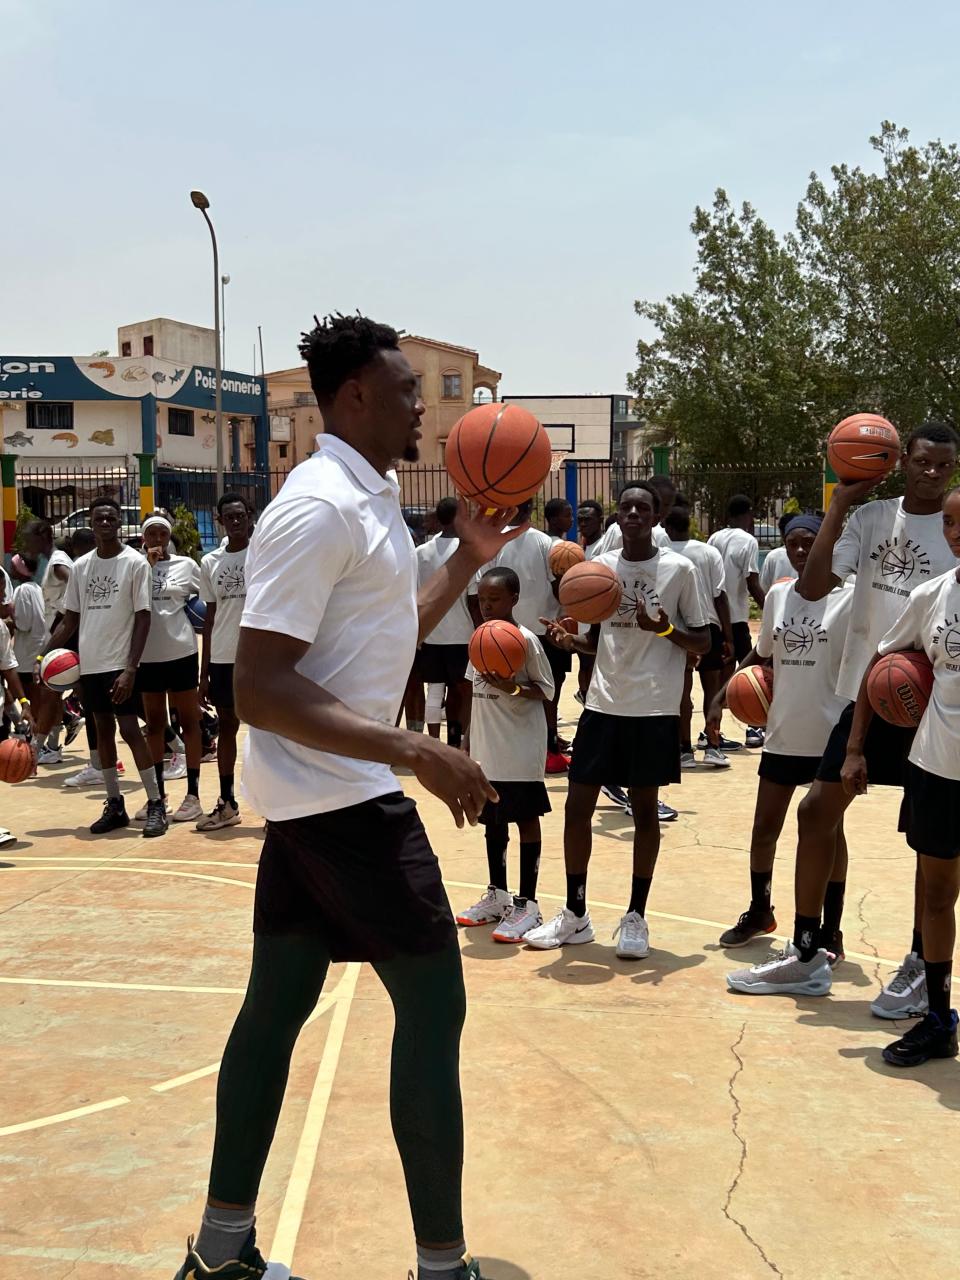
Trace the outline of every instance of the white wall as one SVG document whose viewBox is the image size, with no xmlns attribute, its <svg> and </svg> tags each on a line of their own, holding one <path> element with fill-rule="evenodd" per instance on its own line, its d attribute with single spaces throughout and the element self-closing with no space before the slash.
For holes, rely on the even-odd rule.
<svg viewBox="0 0 960 1280">
<path fill-rule="evenodd" d="M 155 357 L 173 361 L 179 364 L 213 366 L 215 362 L 215 335 L 213 329 L 161 318 L 150 320 L 118 328 L 117 354 L 122 351 L 122 341 L 131 341 L 131 357 L 143 357 L 143 337 L 150 334 L 153 338 L 153 353 Z"/>
<path fill-rule="evenodd" d="M 213 468 L 216 464 L 216 448 L 215 423 L 202 421 L 203 416 L 214 417 L 207 410 L 193 409 L 194 433 L 193 437 L 169 434 L 168 421 L 169 406 L 161 402 L 158 406 L 158 440 L 157 461 L 168 465 Z M 226 466 L 230 466 L 230 446 L 231 434 L 227 415 L 223 415 L 224 454 Z"/>
<path fill-rule="evenodd" d="M 19 457 L 18 467 L 30 467 L 53 461 L 59 466 L 95 467 L 112 466 L 140 449 L 141 432 L 140 401 L 78 401 L 74 403 L 73 433 L 28 428 L 26 404 L 17 408 L 9 401 L 0 412 L 0 426 L 4 440 L 4 451 L 17 453 Z M 10 443 L 10 436 L 27 437 L 28 443 Z M 54 436 L 71 434 L 75 439 L 54 440 Z M 98 441 L 90 438 L 96 433 L 103 433 Z"/>
<path fill-rule="evenodd" d="M 577 460 L 596 459 L 608 460 L 610 456 L 612 396 L 562 397 L 532 397 L 503 395 L 503 402 L 520 404 L 535 416 L 549 431 L 550 424 L 573 424 L 575 429 L 573 458 Z"/>
</svg>

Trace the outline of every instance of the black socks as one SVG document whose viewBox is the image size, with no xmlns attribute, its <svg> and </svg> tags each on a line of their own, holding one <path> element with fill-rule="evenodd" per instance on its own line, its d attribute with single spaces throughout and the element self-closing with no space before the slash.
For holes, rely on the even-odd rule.
<svg viewBox="0 0 960 1280">
<path fill-rule="evenodd" d="M 506 854 L 509 841 L 508 830 L 506 826 L 499 826 L 487 825 L 485 834 L 488 868 L 488 884 L 503 891 L 507 890 Z"/>
<path fill-rule="evenodd" d="M 758 916 L 766 915 L 771 909 L 771 899 L 772 871 L 757 872 L 750 870 L 751 886 L 751 897 L 750 910 L 751 914 Z"/>
<path fill-rule="evenodd" d="M 911 950 L 918 958 L 923 959 L 923 947 L 922 932 L 915 928 L 912 934 Z"/>
<path fill-rule="evenodd" d="M 805 962 L 811 960 L 818 950 L 819 941 L 820 921 L 819 917 L 808 917 L 797 914 L 795 918 L 793 941 L 794 945 L 800 953 L 801 960 Z"/>
<path fill-rule="evenodd" d="M 235 804 L 234 789 L 234 773 L 224 774 L 220 773 L 220 798 Z"/>
<path fill-rule="evenodd" d="M 840 929 L 844 904 L 845 886 L 845 881 L 830 881 L 827 885 L 825 894 L 821 935 L 826 945 Z"/>
<path fill-rule="evenodd" d="M 641 877 L 633 876 L 632 883 L 631 899 L 628 908 L 628 912 L 637 912 L 640 916 L 644 916 L 649 892 L 652 882 L 652 877 Z"/>
<path fill-rule="evenodd" d="M 187 768 L 187 794 L 198 797 L 199 791 L 199 786 L 200 770 Z"/>
<path fill-rule="evenodd" d="M 456 721 L 447 720 L 447 743 L 451 748 L 460 749 L 462 745 L 463 731 L 462 724 Z"/>
<path fill-rule="evenodd" d="M 585 892 L 587 877 L 587 872 L 575 874 L 566 873 L 567 895 L 566 906 L 575 916 L 582 917 L 586 914 L 586 899 Z"/>
<path fill-rule="evenodd" d="M 526 900 L 536 900 L 538 879 L 542 842 L 538 841 L 520 842 L 520 870 L 519 897 Z"/>
<path fill-rule="evenodd" d="M 936 1014 L 945 1025 L 949 1020 L 950 1011 L 952 961 L 937 962 L 925 961 L 924 963 L 930 1013 Z"/>
</svg>

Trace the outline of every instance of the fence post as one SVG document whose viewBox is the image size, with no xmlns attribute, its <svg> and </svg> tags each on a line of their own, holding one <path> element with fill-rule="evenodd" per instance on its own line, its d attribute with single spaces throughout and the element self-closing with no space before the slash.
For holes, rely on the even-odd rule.
<svg viewBox="0 0 960 1280">
<path fill-rule="evenodd" d="M 825 455 L 823 466 L 822 503 L 824 511 L 828 510 L 831 502 L 834 491 L 838 482 L 838 478 Z"/>
<path fill-rule="evenodd" d="M 16 484 L 16 462 L 19 455 L 12 453 L 0 454 L 0 481 L 2 481 L 2 533 L 3 551 L 8 555 L 12 553 L 15 539 L 18 507 L 18 498 Z"/>
<path fill-rule="evenodd" d="M 670 470 L 670 445 L 656 445 L 652 447 L 653 461 L 653 473 L 659 475 L 668 474 Z"/>
<path fill-rule="evenodd" d="M 141 521 L 155 510 L 154 475 L 154 453 L 134 453 L 138 461 L 139 471 L 139 501 Z"/>
<path fill-rule="evenodd" d="M 578 533 L 577 526 L 578 491 L 578 481 L 577 462 L 568 458 L 563 464 L 565 483 L 565 498 L 572 508 L 573 522 L 567 536 L 568 540 L 576 541 Z"/>
</svg>

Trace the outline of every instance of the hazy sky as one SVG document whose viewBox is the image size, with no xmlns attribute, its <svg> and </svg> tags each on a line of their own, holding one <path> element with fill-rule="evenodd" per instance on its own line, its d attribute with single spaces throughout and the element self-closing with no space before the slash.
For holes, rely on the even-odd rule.
<svg viewBox="0 0 960 1280">
<path fill-rule="evenodd" d="M 502 390 L 516 395 L 622 390 L 639 331 L 632 301 L 688 288 L 693 258 L 690 213 L 722 184 L 735 200 L 749 199 L 780 230 L 789 225 L 810 171 L 841 161 L 873 163 L 867 140 L 885 117 L 910 128 L 916 140 L 960 138 L 957 56 L 960 13 L 944 3 L 816 2 L 781 4 L 546 2 L 429 3 L 173 0 L 156 5 L 65 0 L 0 0 L 3 124 L 0 145 L 0 353 L 74 354 L 115 347 L 117 324 L 160 316 L 212 324 L 212 270 L 208 232 L 187 194 L 196 185 L 210 196 L 227 287 L 227 366 L 250 369 L 257 324 L 263 325 L 267 369 L 295 364 L 297 336 L 314 312 L 358 309 L 398 327 L 479 349 L 481 360 L 503 371 Z"/>
</svg>

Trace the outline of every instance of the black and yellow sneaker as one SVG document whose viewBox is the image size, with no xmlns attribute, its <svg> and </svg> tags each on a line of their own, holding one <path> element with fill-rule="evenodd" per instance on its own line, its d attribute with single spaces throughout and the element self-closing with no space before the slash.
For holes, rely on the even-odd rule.
<svg viewBox="0 0 960 1280">
<path fill-rule="evenodd" d="M 194 1249 L 194 1236 L 189 1237 L 187 1244 L 187 1256 L 184 1263 L 176 1274 L 174 1280 L 248 1280 L 262 1280 L 268 1270 L 268 1264 L 263 1258 L 255 1244 L 255 1233 L 251 1231 L 238 1259 L 228 1261 L 215 1268 L 208 1268 Z"/>
<path fill-rule="evenodd" d="M 900 1039 L 887 1046 L 882 1052 L 883 1060 L 888 1064 L 900 1067 L 914 1067 L 934 1058 L 958 1057 L 958 1012 L 952 1009 L 946 1023 L 931 1011 Z"/>
</svg>

